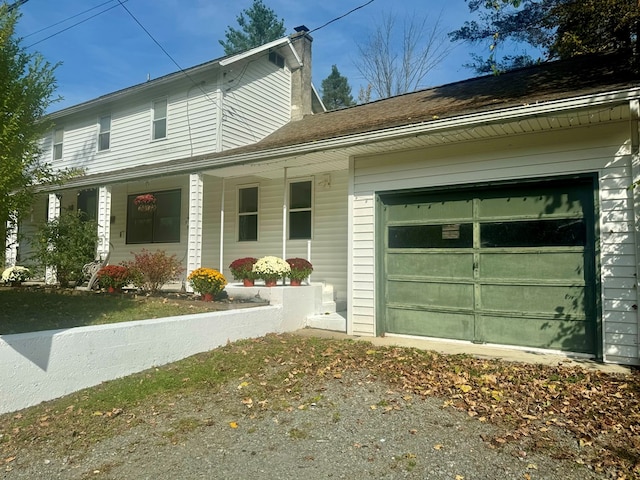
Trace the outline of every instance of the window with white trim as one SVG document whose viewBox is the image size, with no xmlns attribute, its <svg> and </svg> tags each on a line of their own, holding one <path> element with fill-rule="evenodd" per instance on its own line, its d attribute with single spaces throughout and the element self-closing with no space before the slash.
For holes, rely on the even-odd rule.
<svg viewBox="0 0 640 480">
<path fill-rule="evenodd" d="M 258 208 L 259 194 L 258 186 L 247 186 L 238 188 L 238 241 L 258 241 Z"/>
<path fill-rule="evenodd" d="M 99 122 L 98 147 L 98 151 L 102 151 L 109 150 L 110 146 L 111 115 L 107 115 L 100 117 Z"/>
<path fill-rule="evenodd" d="M 153 114 L 152 137 L 153 140 L 161 139 L 167 136 L 167 99 L 153 102 Z"/>
<path fill-rule="evenodd" d="M 289 239 L 293 240 L 300 239 L 312 239 L 312 216 L 313 182 L 309 180 L 292 182 L 289 185 Z"/>
<path fill-rule="evenodd" d="M 63 153 L 63 147 L 64 129 L 60 128 L 54 130 L 53 149 L 53 159 L 58 160 L 62 159 Z"/>
</svg>

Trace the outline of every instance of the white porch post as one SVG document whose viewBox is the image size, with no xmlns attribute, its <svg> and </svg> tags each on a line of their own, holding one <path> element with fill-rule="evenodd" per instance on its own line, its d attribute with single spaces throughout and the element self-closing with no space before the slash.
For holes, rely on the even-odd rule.
<svg viewBox="0 0 640 480">
<path fill-rule="evenodd" d="M 48 197 L 48 205 L 47 220 L 48 222 L 52 221 L 56 219 L 60 216 L 60 210 L 61 206 L 60 197 L 54 193 L 50 193 Z M 57 281 L 56 276 L 55 269 L 51 266 L 46 266 L 45 275 L 45 284 L 53 284 Z"/>
<path fill-rule="evenodd" d="M 283 200 L 283 206 L 282 237 L 282 258 L 286 260 L 286 249 L 287 227 L 287 222 L 288 200 L 287 189 L 288 173 L 288 169 L 286 166 L 284 169 L 284 177 Z"/>
<path fill-rule="evenodd" d="M 223 264 L 224 260 L 224 232 L 225 210 L 225 191 L 226 183 L 224 178 L 222 178 L 221 195 L 220 221 L 220 231 L 219 254 L 219 270 L 222 274 L 224 266 Z"/>
<path fill-rule="evenodd" d="M 6 225 L 7 233 L 5 255 L 5 267 L 13 266 L 17 264 L 18 244 L 18 227 L 16 215 L 12 213 Z"/>
<path fill-rule="evenodd" d="M 187 271 L 187 275 L 201 266 L 202 258 L 203 208 L 203 182 L 202 175 L 198 173 L 190 174 L 189 181 L 189 209 L 188 232 Z M 186 286 L 187 291 L 192 292 L 193 290 L 188 283 Z"/>
<path fill-rule="evenodd" d="M 98 190 L 98 210 L 97 214 L 98 234 L 98 239 L 97 254 L 100 259 L 104 260 L 109 253 L 110 245 L 110 230 L 111 208 L 111 186 L 100 186 Z"/>
<path fill-rule="evenodd" d="M 640 273 L 640 191 L 640 101 L 636 99 L 630 101 L 630 114 L 631 119 L 630 124 L 631 152 L 631 165 L 632 183 L 635 187 L 631 189 L 633 197 L 633 207 L 634 211 L 633 230 L 634 231 L 636 279 Z M 640 311 L 636 311 L 636 328 L 640 328 Z M 640 341 L 636 341 L 636 358 L 640 358 Z M 605 342 L 603 353 L 603 358 L 606 362 L 607 351 L 606 350 L 607 346 Z M 605 337 L 603 332 L 603 343 Z"/>
</svg>

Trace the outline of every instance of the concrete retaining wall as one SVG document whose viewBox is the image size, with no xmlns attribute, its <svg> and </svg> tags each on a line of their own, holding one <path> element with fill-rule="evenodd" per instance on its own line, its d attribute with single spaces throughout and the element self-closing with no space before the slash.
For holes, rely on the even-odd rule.
<svg viewBox="0 0 640 480">
<path fill-rule="evenodd" d="M 257 296 L 270 301 L 270 305 L 258 307 L 105 325 L 0 336 L 0 409 L 0 413 L 11 412 L 71 393 L 107 381 L 214 349 L 231 341 L 296 330 L 305 326 L 306 318 L 316 312 L 320 287 L 258 287 L 238 291 L 237 296 Z M 228 287 L 229 296 L 235 296 L 234 287 Z"/>
</svg>

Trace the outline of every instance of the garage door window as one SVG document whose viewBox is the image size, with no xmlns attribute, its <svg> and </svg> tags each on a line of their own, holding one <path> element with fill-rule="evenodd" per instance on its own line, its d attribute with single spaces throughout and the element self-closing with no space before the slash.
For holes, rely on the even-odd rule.
<svg viewBox="0 0 640 480">
<path fill-rule="evenodd" d="M 390 248 L 472 248 L 473 244 L 473 223 L 465 223 L 457 224 L 425 225 L 397 226 L 390 226 L 388 242 Z"/>
<path fill-rule="evenodd" d="M 583 219 L 560 219 L 556 220 L 542 220 L 507 222 L 484 223 L 480 225 L 481 247 L 529 247 L 552 246 L 584 246 L 586 242 L 586 226 Z"/>
</svg>

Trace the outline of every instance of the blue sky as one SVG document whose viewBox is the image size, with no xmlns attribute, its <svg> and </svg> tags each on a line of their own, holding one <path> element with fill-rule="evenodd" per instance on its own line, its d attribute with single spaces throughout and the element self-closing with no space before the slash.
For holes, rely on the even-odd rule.
<svg viewBox="0 0 640 480">
<path fill-rule="evenodd" d="M 56 71 L 59 93 L 65 100 L 54 105 L 55 110 L 76 104 L 116 90 L 146 81 L 148 75 L 153 79 L 179 69 L 116 0 L 29 0 L 19 8 L 22 15 L 16 30 L 29 51 L 39 50 L 51 63 L 62 62 Z M 218 41 L 223 38 L 227 26 L 237 27 L 236 16 L 252 4 L 252 0 L 237 0 L 233 2 L 218 0 L 122 0 L 127 8 L 182 68 L 187 68 L 225 55 Z M 408 16 L 421 17 L 426 15 L 434 21 L 440 14 L 443 30 L 448 32 L 462 25 L 471 16 L 465 0 L 375 0 L 350 15 L 313 33 L 313 82 L 319 90 L 322 79 L 328 77 L 333 63 L 348 78 L 354 98 L 366 83 L 354 66 L 357 50 L 356 43 L 364 40 L 384 13 L 394 13 L 400 21 Z M 312 30 L 367 2 L 367 0 L 264 0 L 284 20 L 287 33 L 292 33 L 294 27 L 304 24 Z M 473 72 L 462 66 L 470 60 L 468 45 L 456 45 L 443 63 L 426 78 L 424 87 L 444 84 L 473 76 Z M 71 25 L 107 9 L 107 11 L 76 26 Z M 85 14 L 48 28 L 94 7 L 98 7 Z M 482 53 L 486 46 L 477 46 L 474 51 Z"/>
</svg>

